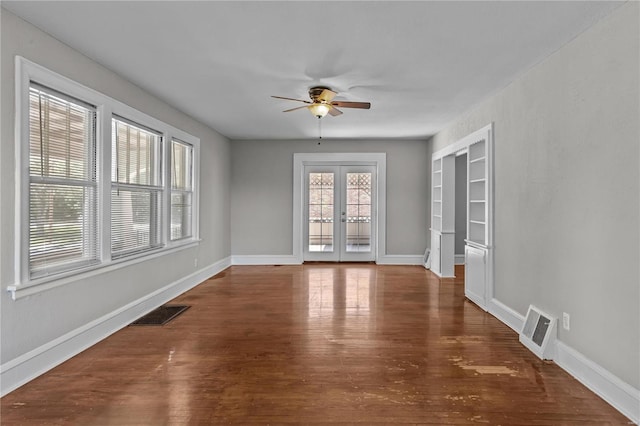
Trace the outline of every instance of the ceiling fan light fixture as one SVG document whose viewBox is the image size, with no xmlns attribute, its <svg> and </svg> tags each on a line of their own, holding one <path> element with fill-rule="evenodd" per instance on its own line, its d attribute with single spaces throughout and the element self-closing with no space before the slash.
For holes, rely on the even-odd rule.
<svg viewBox="0 0 640 426">
<path fill-rule="evenodd" d="M 329 111 L 331 107 L 330 105 L 323 103 L 315 103 L 309 106 L 308 107 L 308 108 L 313 115 L 320 119 L 321 118 L 325 117 Z"/>
</svg>

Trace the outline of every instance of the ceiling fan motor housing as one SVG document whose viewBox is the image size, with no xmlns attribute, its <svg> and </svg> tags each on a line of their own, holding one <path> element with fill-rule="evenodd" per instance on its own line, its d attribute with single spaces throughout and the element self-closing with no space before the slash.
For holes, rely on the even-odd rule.
<svg viewBox="0 0 640 426">
<path fill-rule="evenodd" d="M 319 101 L 318 99 L 324 90 L 332 90 L 327 87 L 321 86 L 317 86 L 315 87 L 311 87 L 309 90 L 309 95 L 311 99 L 315 102 Z"/>
</svg>

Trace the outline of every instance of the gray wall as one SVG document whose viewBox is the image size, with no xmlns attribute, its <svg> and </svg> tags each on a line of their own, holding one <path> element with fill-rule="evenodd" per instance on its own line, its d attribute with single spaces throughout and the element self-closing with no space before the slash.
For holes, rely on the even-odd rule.
<svg viewBox="0 0 640 426">
<path fill-rule="evenodd" d="M 455 224 L 455 249 L 454 251 L 456 255 L 465 255 L 465 245 L 467 222 L 467 164 L 467 154 L 456 157 L 455 162 Z"/>
<path fill-rule="evenodd" d="M 381 140 L 363 141 L 341 140 L 323 140 L 319 146 L 317 141 L 251 141 L 237 140 L 232 142 L 232 164 L 231 187 L 232 194 L 231 217 L 232 255 L 289 255 L 293 254 L 292 233 L 293 153 L 335 152 L 387 152 L 387 207 L 386 240 L 387 254 L 406 255 L 422 255 L 427 245 L 428 234 L 430 169 L 430 145 L 427 141 L 405 140 Z M 309 125 L 315 124 L 309 119 Z"/>
<path fill-rule="evenodd" d="M 640 348 L 639 193 L 639 114 L 639 3 L 630 1 L 525 74 L 495 96 L 465 115 L 432 139 L 436 151 L 493 121 L 495 126 L 495 292 L 497 299 L 524 315 L 530 303 L 558 317 L 567 311 L 571 316 L 571 331 L 559 330 L 559 339 L 636 388 L 640 388 Z"/>
<path fill-rule="evenodd" d="M 2 8 L 1 25 L 1 87 L 0 204 L 0 221 L 2 232 L 0 243 L 0 273 L 1 333 L 2 339 L 0 362 L 5 363 L 183 277 L 195 271 L 193 258 L 198 256 L 200 269 L 230 256 L 229 212 L 230 150 L 229 141 L 214 131 L 202 125 L 113 73 L 8 12 Z M 114 98 L 196 136 L 201 139 L 201 171 L 200 226 L 202 242 L 197 248 L 192 248 L 103 274 L 14 301 L 4 289 L 14 282 L 14 145 L 14 55 L 19 55 Z"/>
</svg>

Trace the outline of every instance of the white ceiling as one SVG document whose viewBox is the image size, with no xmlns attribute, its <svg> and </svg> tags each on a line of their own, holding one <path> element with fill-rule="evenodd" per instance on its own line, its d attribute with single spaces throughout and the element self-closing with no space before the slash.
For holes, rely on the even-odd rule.
<svg viewBox="0 0 640 426">
<path fill-rule="evenodd" d="M 270 98 L 275 95 L 307 99 L 309 86 L 325 85 L 340 93 L 335 99 L 372 102 L 371 110 L 344 109 L 344 115 L 322 119 L 324 138 L 425 138 L 500 89 L 623 3 L 610 1 L 412 2 L 342 2 L 320 1 L 283 2 L 143 1 L 139 2 L 3 1 L 2 6 L 153 94 L 232 139 L 282 139 L 317 138 L 317 119 L 304 109 L 285 114 L 280 111 L 303 104 Z"/>
</svg>

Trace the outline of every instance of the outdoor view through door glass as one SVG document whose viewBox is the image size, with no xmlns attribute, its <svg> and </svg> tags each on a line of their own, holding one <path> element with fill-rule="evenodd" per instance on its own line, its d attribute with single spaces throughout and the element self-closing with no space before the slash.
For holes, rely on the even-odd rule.
<svg viewBox="0 0 640 426">
<path fill-rule="evenodd" d="M 309 180 L 309 251 L 312 252 L 333 252 L 333 244 L 334 192 L 334 173 L 309 173 Z"/>
<path fill-rule="evenodd" d="M 347 184 L 346 201 L 347 207 L 346 234 L 346 252 L 370 252 L 371 246 L 371 173 L 347 173 Z"/>
</svg>

